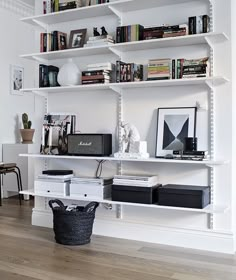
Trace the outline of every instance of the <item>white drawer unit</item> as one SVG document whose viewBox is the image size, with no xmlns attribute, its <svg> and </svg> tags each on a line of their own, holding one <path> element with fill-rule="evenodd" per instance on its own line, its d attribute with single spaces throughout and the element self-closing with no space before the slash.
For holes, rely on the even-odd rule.
<svg viewBox="0 0 236 280">
<path fill-rule="evenodd" d="M 83 198 L 94 199 L 104 199 L 111 198 L 111 185 L 106 185 L 104 186 L 100 184 L 87 184 L 71 183 L 70 186 L 70 196 L 73 197 Z"/>
<path fill-rule="evenodd" d="M 36 194 L 45 194 L 60 195 L 68 196 L 70 195 L 69 190 L 70 185 L 70 181 L 63 182 L 42 180 L 36 179 L 34 182 L 34 189 Z"/>
</svg>

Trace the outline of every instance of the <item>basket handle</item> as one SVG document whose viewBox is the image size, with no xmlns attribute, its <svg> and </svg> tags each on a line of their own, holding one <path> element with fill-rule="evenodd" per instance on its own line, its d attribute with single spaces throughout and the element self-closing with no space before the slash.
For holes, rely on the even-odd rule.
<svg viewBox="0 0 236 280">
<path fill-rule="evenodd" d="M 98 202 L 91 202 L 85 206 L 83 210 L 83 212 L 92 213 L 90 212 L 95 212 L 96 208 L 100 205 L 99 204 Z"/>
<path fill-rule="evenodd" d="M 54 203 L 58 205 L 60 208 L 64 209 L 65 207 L 62 201 L 61 201 L 57 199 L 53 200 L 50 200 L 49 203 L 50 208 L 52 209 L 56 208 L 53 206 Z"/>
</svg>

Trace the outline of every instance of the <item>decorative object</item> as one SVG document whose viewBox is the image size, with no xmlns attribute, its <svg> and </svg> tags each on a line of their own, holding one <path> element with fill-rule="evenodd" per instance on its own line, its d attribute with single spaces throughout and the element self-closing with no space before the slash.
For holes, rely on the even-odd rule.
<svg viewBox="0 0 236 280">
<path fill-rule="evenodd" d="M 108 35 L 108 34 L 104 26 L 102 26 L 101 29 L 101 35 Z"/>
<path fill-rule="evenodd" d="M 20 66 L 12 65 L 10 65 L 10 93 L 16 95 L 23 95 L 23 92 L 19 91 L 23 88 L 24 76 L 24 68 Z"/>
<path fill-rule="evenodd" d="M 114 154 L 114 157 L 119 158 L 147 158 L 150 156 L 147 152 L 147 145 L 146 141 L 140 141 L 140 135 L 137 128 L 132 124 L 131 123 L 127 123 L 121 122 L 122 136 L 122 140 L 120 150 L 119 152 Z"/>
<path fill-rule="evenodd" d="M 76 30 L 72 30 L 70 33 L 69 46 L 69 48 L 79 48 L 83 47 L 84 44 L 87 31 L 87 29 L 80 29 Z"/>
<path fill-rule="evenodd" d="M 184 145 L 185 137 L 195 137 L 196 131 L 196 117 L 197 107 L 174 107 L 172 108 L 158 108 L 157 121 L 157 126 L 156 149 L 156 157 L 164 157 L 169 154 L 173 154 L 173 150 L 184 150 Z"/>
<path fill-rule="evenodd" d="M 62 66 L 59 71 L 57 78 L 58 83 L 62 86 L 71 86 L 80 84 L 81 80 L 81 73 L 79 69 L 72 59 L 70 58 L 67 63 Z"/>
<path fill-rule="evenodd" d="M 185 138 L 184 147 L 184 151 L 197 151 L 197 137 L 187 137 Z"/>
<path fill-rule="evenodd" d="M 100 34 L 97 30 L 97 27 L 94 27 L 93 30 L 93 35 L 94 37 L 99 36 L 100 36 Z"/>
<path fill-rule="evenodd" d="M 22 116 L 22 121 L 24 129 L 20 129 L 20 131 L 22 139 L 22 143 L 25 144 L 29 144 L 34 142 L 32 141 L 35 130 L 36 129 L 31 129 L 32 123 L 29 119 L 28 121 L 28 115 L 25 113 L 23 113 Z"/>
<path fill-rule="evenodd" d="M 58 50 L 63 50 L 67 48 L 67 34 L 63 32 L 59 32 L 58 30 L 57 34 L 58 44 Z"/>
</svg>

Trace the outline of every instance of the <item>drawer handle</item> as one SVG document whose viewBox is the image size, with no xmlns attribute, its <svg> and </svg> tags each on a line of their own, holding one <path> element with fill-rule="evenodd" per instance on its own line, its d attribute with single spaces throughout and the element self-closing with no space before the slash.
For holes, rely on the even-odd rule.
<svg viewBox="0 0 236 280">
<path fill-rule="evenodd" d="M 87 194 L 84 194 L 85 197 L 87 197 Z"/>
<path fill-rule="evenodd" d="M 47 190 L 48 193 L 50 193 L 50 190 Z"/>
</svg>

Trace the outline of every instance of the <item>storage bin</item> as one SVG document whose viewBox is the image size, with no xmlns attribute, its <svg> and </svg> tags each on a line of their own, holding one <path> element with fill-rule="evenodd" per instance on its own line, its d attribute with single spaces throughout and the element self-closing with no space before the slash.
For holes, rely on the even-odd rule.
<svg viewBox="0 0 236 280">
<path fill-rule="evenodd" d="M 47 181 L 48 180 L 42 179 L 36 179 L 34 182 L 34 189 L 36 194 L 51 194 L 56 196 L 59 195 L 68 196 L 70 195 L 69 190 L 70 181 L 60 182 L 51 180 L 51 179 Z"/>
<path fill-rule="evenodd" d="M 112 185 L 112 200 L 114 201 L 129 202 L 147 204 L 154 204 L 158 202 L 158 188 L 162 185 L 158 184 L 157 185 L 150 187 L 142 187 L 132 186 L 116 185 Z"/>
<path fill-rule="evenodd" d="M 207 206 L 210 202 L 210 187 L 208 186 L 202 186 L 182 185 L 181 185 L 170 184 L 162 186 L 159 190 L 159 198 L 158 205 L 173 206 L 191 208 L 199 208 L 201 209 Z"/>
<path fill-rule="evenodd" d="M 106 186 L 99 184 L 75 183 L 71 183 L 70 186 L 70 196 L 78 198 L 87 198 L 90 200 L 102 199 L 106 199 L 111 198 L 111 185 L 104 185 Z"/>
<path fill-rule="evenodd" d="M 50 200 L 49 205 L 53 212 L 53 227 L 55 235 L 55 239 L 57 243 L 67 245 L 81 245 L 89 243 L 92 234 L 93 224 L 94 221 L 96 208 L 98 207 L 99 203 L 95 202 L 91 202 L 84 207 L 77 206 L 76 211 L 66 211 L 66 207 L 61 200 Z M 57 206 L 53 205 L 56 204 Z"/>
</svg>

